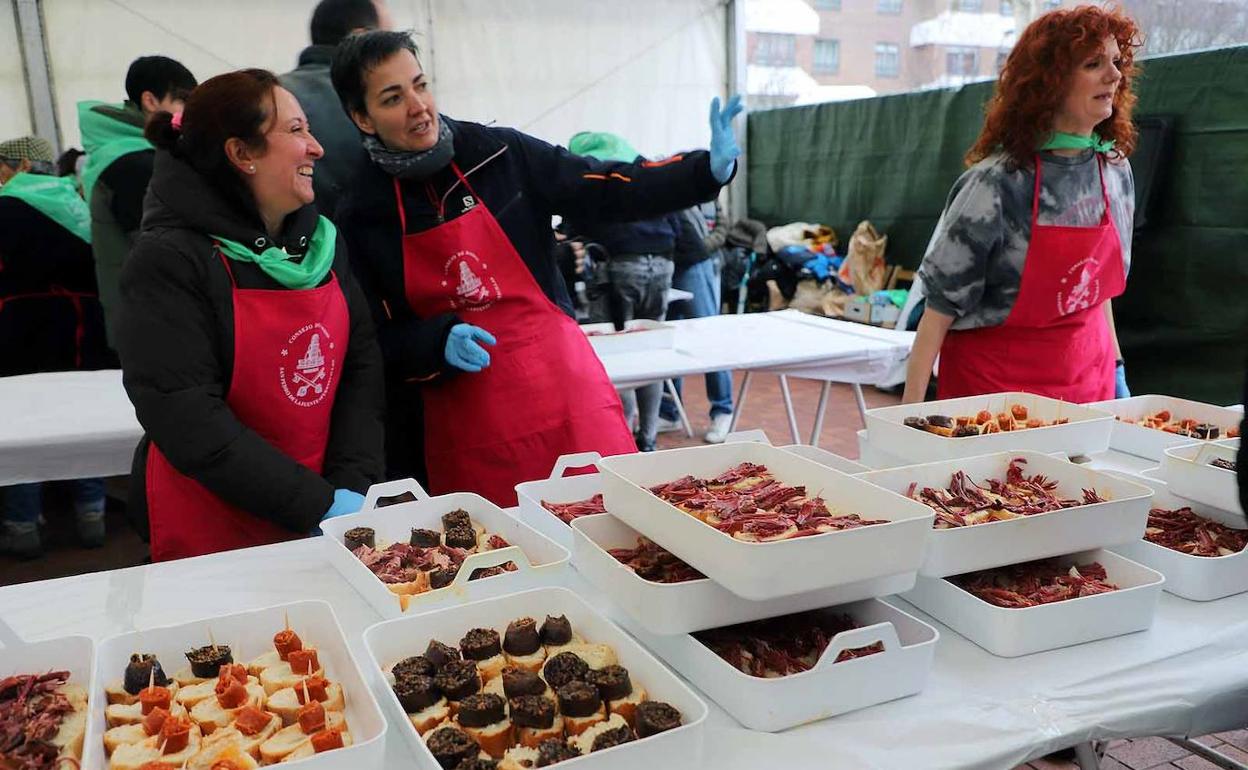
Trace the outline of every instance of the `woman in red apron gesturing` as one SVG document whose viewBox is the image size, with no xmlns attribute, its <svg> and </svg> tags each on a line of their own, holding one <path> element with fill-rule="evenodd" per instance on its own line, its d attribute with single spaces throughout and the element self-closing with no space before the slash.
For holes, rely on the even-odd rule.
<svg viewBox="0 0 1248 770">
<path fill-rule="evenodd" d="M 411 40 L 405 33 L 376 31 L 345 40 L 336 53 L 331 75 L 340 98 L 362 132 L 369 158 L 336 215 L 356 261 L 356 270 L 374 307 L 388 378 L 388 474 L 420 476 L 423 463 L 432 492 L 474 491 L 501 505 L 515 504 L 515 484 L 547 475 L 560 454 L 593 450 L 605 455 L 636 451 L 617 396 L 599 360 L 572 318 L 570 301 L 553 256 L 552 215 L 565 213 L 587 219 L 624 220 L 651 217 L 710 199 L 732 177 L 737 150 L 729 122 L 739 109 L 733 102 L 722 112 L 713 107 L 713 149 L 651 163 L 599 163 L 512 130 L 455 121 L 438 114 Z M 417 426 L 412 407 L 423 404 L 423 418 Z"/>
<path fill-rule="evenodd" d="M 358 510 L 364 490 L 382 477 L 382 365 L 366 302 L 350 273 L 344 248 L 332 223 L 315 212 L 311 180 L 321 151 L 295 98 L 268 71 L 248 70 L 218 76 L 197 87 L 178 116 L 160 112 L 146 130 L 158 150 L 140 237 L 123 271 L 121 330 L 118 340 L 127 391 L 147 434 L 136 455 L 131 505 L 149 531 L 153 558 L 159 561 L 281 541 L 308 534 L 325 518 Z"/>
<path fill-rule="evenodd" d="M 1129 396 L 1109 301 L 1125 290 L 1134 206 L 1134 189 L 1128 157 L 1137 139 L 1131 120 L 1133 61 L 1139 39 L 1136 24 L 1119 12 L 1086 6 L 1047 13 L 1025 28 L 1002 71 L 981 135 L 967 157 L 970 167 L 957 182 L 918 273 L 927 302 L 911 355 L 904 397 L 905 402 L 922 401 L 939 351 L 938 397 L 942 399 L 1004 391 L 1024 391 L 1077 403 Z"/>
</svg>

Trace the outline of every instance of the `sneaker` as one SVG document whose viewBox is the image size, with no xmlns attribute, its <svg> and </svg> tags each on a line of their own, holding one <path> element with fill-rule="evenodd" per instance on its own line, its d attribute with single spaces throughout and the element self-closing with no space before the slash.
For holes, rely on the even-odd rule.
<svg viewBox="0 0 1248 770">
<path fill-rule="evenodd" d="M 105 528 L 105 513 L 102 509 L 77 512 L 76 517 L 76 526 L 79 543 L 84 547 L 89 548 L 98 548 L 104 545 L 106 535 Z"/>
<path fill-rule="evenodd" d="M 664 433 L 675 432 L 683 430 L 683 426 L 679 419 L 670 419 L 660 416 L 658 420 L 658 433 Z"/>
<path fill-rule="evenodd" d="M 23 560 L 36 558 L 42 555 L 42 546 L 37 524 L 33 523 L 25 523 L 3 522 L 0 526 L 0 554 L 11 555 Z"/>
<path fill-rule="evenodd" d="M 724 442 L 729 432 L 733 416 L 732 412 L 725 414 L 719 414 L 712 417 L 711 426 L 704 437 L 705 443 L 716 444 L 720 444 Z"/>
</svg>

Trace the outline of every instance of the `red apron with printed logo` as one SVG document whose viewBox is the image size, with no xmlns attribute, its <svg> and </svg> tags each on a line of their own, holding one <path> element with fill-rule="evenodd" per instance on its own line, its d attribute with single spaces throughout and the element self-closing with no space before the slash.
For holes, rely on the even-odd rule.
<svg viewBox="0 0 1248 770">
<path fill-rule="evenodd" d="M 319 288 L 300 290 L 238 289 L 226 258 L 220 257 L 231 277 L 234 320 L 234 366 L 226 403 L 239 421 L 292 459 L 320 474 L 330 433 L 331 415 L 349 337 L 349 314 L 345 298 L 334 275 Z M 146 489 L 153 561 L 162 561 L 289 540 L 301 535 L 223 501 L 198 482 L 175 469 L 154 441 L 149 447 L 146 468 Z"/>
<path fill-rule="evenodd" d="M 1017 299 L 1004 325 L 948 333 L 940 350 L 938 398 L 943 399 L 1017 390 L 1077 403 L 1113 399 L 1115 358 L 1112 335 L 1102 305 L 1125 290 L 1122 246 L 1111 216 L 1102 157 L 1097 159 L 1104 210 L 1099 225 L 1088 227 L 1041 225 L 1037 222 L 1041 184 L 1041 160 L 1036 156 L 1030 240 Z"/>
<path fill-rule="evenodd" d="M 454 171 L 474 198 L 475 206 L 457 218 L 420 233 L 408 235 L 399 182 L 394 185 L 403 237 L 405 294 L 414 313 L 425 318 L 448 312 L 495 335 L 498 344 L 489 349 L 492 364 L 483 371 L 430 381 L 423 386 L 426 464 L 431 490 L 437 494 L 461 491 L 475 492 L 503 507 L 516 504 L 515 484 L 547 476 L 560 455 L 593 450 L 605 456 L 633 452 L 637 449 L 623 416 L 621 402 L 596 354 L 575 322 L 547 298 L 503 230 L 454 163 Z M 441 207 L 431 187 L 427 190 L 435 206 Z"/>
</svg>

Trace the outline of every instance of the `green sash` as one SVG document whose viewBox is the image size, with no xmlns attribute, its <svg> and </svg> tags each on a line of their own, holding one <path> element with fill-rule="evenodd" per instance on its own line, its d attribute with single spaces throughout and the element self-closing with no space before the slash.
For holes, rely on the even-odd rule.
<svg viewBox="0 0 1248 770">
<path fill-rule="evenodd" d="M 31 173 L 18 173 L 0 188 L 0 197 L 9 196 L 25 202 L 86 242 L 91 243 L 89 208 L 78 192 L 72 179 Z"/>
<path fill-rule="evenodd" d="M 153 145 L 144 138 L 142 126 L 126 122 L 94 108 L 105 107 L 119 111 L 128 109 L 123 105 L 110 105 L 97 101 L 78 102 L 79 125 L 85 151 L 87 156 L 82 178 L 85 200 L 90 203 L 93 189 L 101 174 L 117 159 L 134 152 L 153 149 Z"/>
</svg>

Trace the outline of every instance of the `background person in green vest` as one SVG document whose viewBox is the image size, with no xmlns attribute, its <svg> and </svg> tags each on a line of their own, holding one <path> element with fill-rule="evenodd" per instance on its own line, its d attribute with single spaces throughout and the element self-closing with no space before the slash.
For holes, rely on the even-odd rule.
<svg viewBox="0 0 1248 770">
<path fill-rule="evenodd" d="M 143 210 L 143 201 L 152 173 L 155 149 L 142 135 L 147 119 L 158 111 L 178 112 L 197 83 L 191 72 L 178 61 L 162 56 L 144 56 L 130 64 L 125 81 L 127 100 L 119 105 L 89 100 L 78 104 L 80 130 L 87 158 L 82 177 L 84 196 L 90 207 L 92 244 L 95 257 L 95 270 L 110 344 L 114 345 L 119 307 L 119 283 L 122 266 L 138 233 Z"/>
<path fill-rule="evenodd" d="M 113 365 L 104 342 L 102 316 L 97 298 L 90 243 L 90 220 L 87 206 L 78 193 L 74 179 L 55 176 L 51 144 L 35 136 L 0 142 L 0 275 L 0 376 L 81 369 L 105 368 Z M 42 484 L 35 483 L 0 488 L 0 553 L 29 558 L 40 554 L 42 546 L 38 523 L 42 508 Z M 104 486 L 100 478 L 71 481 L 79 538 L 83 545 L 98 546 L 104 541 Z"/>
</svg>

